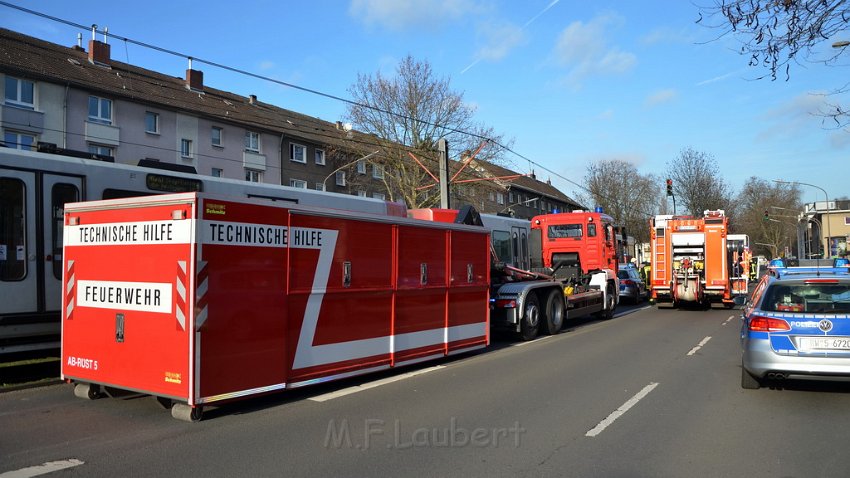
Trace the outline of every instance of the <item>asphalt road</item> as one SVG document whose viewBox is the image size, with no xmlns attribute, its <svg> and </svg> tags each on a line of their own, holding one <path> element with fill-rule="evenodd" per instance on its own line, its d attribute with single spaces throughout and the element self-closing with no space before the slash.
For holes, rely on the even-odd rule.
<svg viewBox="0 0 850 478">
<path fill-rule="evenodd" d="M 486 351 L 396 371 L 248 400 L 206 411 L 202 422 L 193 424 L 176 421 L 150 397 L 130 396 L 89 401 L 74 398 L 70 384 L 0 393 L 0 477 L 29 476 L 56 469 L 50 476 L 600 476 L 612 477 L 703 476 L 847 476 L 850 471 L 846 437 L 850 422 L 850 383 L 790 382 L 781 389 L 744 390 L 740 388 L 739 310 L 679 311 L 643 307 L 619 308 L 626 313 L 609 321 L 575 321 L 561 334 L 524 344 L 500 338 Z"/>
</svg>

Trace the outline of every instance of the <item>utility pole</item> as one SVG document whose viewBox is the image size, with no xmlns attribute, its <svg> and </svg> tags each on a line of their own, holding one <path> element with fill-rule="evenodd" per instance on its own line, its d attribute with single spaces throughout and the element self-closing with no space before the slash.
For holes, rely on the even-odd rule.
<svg viewBox="0 0 850 478">
<path fill-rule="evenodd" d="M 439 160 L 440 200 L 441 208 L 446 209 L 450 209 L 449 182 L 449 174 L 448 167 L 449 163 L 448 156 L 448 143 L 444 138 L 440 138 L 437 144 L 438 148 Z"/>
</svg>

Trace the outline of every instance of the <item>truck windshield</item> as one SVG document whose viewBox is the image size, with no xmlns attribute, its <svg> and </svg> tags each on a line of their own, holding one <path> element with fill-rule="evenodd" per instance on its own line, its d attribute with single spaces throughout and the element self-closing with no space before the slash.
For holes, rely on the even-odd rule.
<svg viewBox="0 0 850 478">
<path fill-rule="evenodd" d="M 583 232 L 581 224 L 566 224 L 562 225 L 549 225 L 547 234 L 549 239 L 582 237 Z"/>
</svg>

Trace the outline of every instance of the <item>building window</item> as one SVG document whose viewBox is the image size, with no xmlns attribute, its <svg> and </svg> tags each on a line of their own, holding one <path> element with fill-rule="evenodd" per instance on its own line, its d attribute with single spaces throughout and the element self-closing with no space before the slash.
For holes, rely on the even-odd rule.
<svg viewBox="0 0 850 478">
<path fill-rule="evenodd" d="M 315 164 L 320 165 L 325 165 L 325 151 L 321 149 L 316 149 L 315 152 Z"/>
<path fill-rule="evenodd" d="M 496 194 L 496 201 L 498 204 L 503 205 L 505 202 L 505 198 L 504 194 L 500 192 Z"/>
<path fill-rule="evenodd" d="M 358 190 L 356 193 L 358 197 L 367 197 L 367 195 L 366 191 L 362 190 Z"/>
<path fill-rule="evenodd" d="M 372 177 L 375 179 L 383 179 L 384 177 L 384 170 L 382 165 L 374 164 L 373 165 L 373 170 Z"/>
<path fill-rule="evenodd" d="M 372 195 L 372 197 L 376 199 L 385 200 L 385 194 L 377 192 L 373 192 Z"/>
<path fill-rule="evenodd" d="M 509 192 L 509 203 L 512 204 L 516 201 L 515 195 L 514 192 Z"/>
<path fill-rule="evenodd" d="M 7 75 L 5 78 L 5 104 L 28 109 L 34 109 L 34 83 L 30 81 L 16 78 Z"/>
<path fill-rule="evenodd" d="M 6 147 L 15 149 L 26 150 L 34 150 L 35 140 L 35 136 L 11 131 L 4 131 L 4 143 Z"/>
<path fill-rule="evenodd" d="M 219 147 L 223 146 L 222 141 L 223 133 L 223 129 L 219 127 L 211 127 L 211 142 L 212 146 L 216 146 Z"/>
<path fill-rule="evenodd" d="M 253 182 L 262 182 L 262 171 L 249 169 L 246 169 L 246 181 Z"/>
<path fill-rule="evenodd" d="M 307 189 L 307 182 L 303 180 L 294 179 L 290 179 L 289 184 L 290 187 L 305 189 Z"/>
<path fill-rule="evenodd" d="M 246 131 L 245 136 L 245 150 L 260 153 L 260 138 L 259 133 L 250 131 Z"/>
<path fill-rule="evenodd" d="M 363 160 L 357 162 L 357 173 L 360 174 L 366 174 L 366 165 L 365 161 L 361 161 Z"/>
<path fill-rule="evenodd" d="M 324 191 L 326 190 L 325 185 L 326 184 L 322 183 L 317 182 L 315 185 L 315 189 L 319 191 Z"/>
<path fill-rule="evenodd" d="M 106 124 L 112 124 L 112 100 L 94 96 L 89 96 L 89 110 L 88 117 L 89 121 Z"/>
<path fill-rule="evenodd" d="M 181 139 L 181 158 L 192 158 L 192 141 L 187 139 Z"/>
<path fill-rule="evenodd" d="M 95 144 L 88 144 L 88 152 L 92 154 L 97 154 L 97 155 L 113 157 L 114 156 L 112 147 Z"/>
<path fill-rule="evenodd" d="M 219 177 L 219 178 L 223 176 L 223 169 L 219 168 L 212 168 L 211 175 L 214 177 Z"/>
<path fill-rule="evenodd" d="M 290 143 L 290 160 L 294 162 L 306 163 L 306 147 L 300 144 Z"/>
<path fill-rule="evenodd" d="M 489 191 L 488 196 L 489 201 L 491 202 L 495 202 L 495 192 L 491 191 Z"/>
<path fill-rule="evenodd" d="M 338 171 L 335 173 L 336 185 L 339 186 L 344 186 L 346 185 L 346 181 L 345 172 L 343 171 Z"/>
<path fill-rule="evenodd" d="M 145 112 L 145 133 L 159 134 L 159 114 L 152 112 Z"/>
</svg>

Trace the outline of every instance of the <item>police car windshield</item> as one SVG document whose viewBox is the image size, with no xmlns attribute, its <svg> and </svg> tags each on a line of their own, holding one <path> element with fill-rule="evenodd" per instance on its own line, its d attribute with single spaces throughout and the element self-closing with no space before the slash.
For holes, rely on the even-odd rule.
<svg viewBox="0 0 850 478">
<path fill-rule="evenodd" d="M 765 311 L 784 312 L 831 313 L 850 313 L 850 282 L 842 281 L 838 283 L 777 283 L 769 288 L 760 308 Z"/>
</svg>

